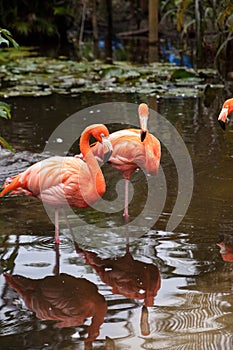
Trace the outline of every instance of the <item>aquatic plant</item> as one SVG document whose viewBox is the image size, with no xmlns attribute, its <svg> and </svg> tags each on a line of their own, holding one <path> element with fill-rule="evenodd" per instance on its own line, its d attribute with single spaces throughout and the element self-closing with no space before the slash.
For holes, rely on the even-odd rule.
<svg viewBox="0 0 233 350">
<path fill-rule="evenodd" d="M 0 29 L 0 47 L 5 46 L 9 47 L 10 43 L 11 44 L 16 48 L 17 48 L 19 47 L 18 43 L 14 40 L 10 32 L 6 29 Z M 11 118 L 11 114 L 10 109 L 11 111 L 10 105 L 4 102 L 0 101 L 0 117 L 5 119 L 9 119 Z M 13 151 L 13 149 L 9 144 L 4 138 L 0 136 L 0 148 L 3 147 Z"/>
</svg>

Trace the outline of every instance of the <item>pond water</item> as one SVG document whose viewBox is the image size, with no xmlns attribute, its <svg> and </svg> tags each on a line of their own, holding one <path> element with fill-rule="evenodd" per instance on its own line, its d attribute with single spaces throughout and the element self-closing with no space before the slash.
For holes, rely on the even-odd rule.
<svg viewBox="0 0 233 350">
<path fill-rule="evenodd" d="M 0 121 L 1 133 L 16 149 L 16 156 L 1 150 L 0 165 L 0 184 L 7 176 L 15 174 L 46 155 L 41 154 L 50 135 L 61 122 L 74 113 L 87 107 L 106 102 L 148 103 L 151 108 L 156 110 L 176 128 L 187 146 L 192 162 L 194 174 L 194 186 L 192 198 L 187 213 L 172 233 L 165 228 L 176 200 L 178 188 L 178 177 L 175 164 L 166 147 L 162 144 L 161 167 L 166 177 L 167 191 L 166 203 L 156 223 L 152 226 L 138 227 L 129 222 L 128 227 L 124 226 L 122 210 L 109 214 L 100 213 L 94 209 L 75 210 L 76 215 L 70 218 L 75 234 L 75 244 L 65 225 L 61 227 L 61 242 L 59 250 L 54 248 L 54 227 L 40 201 L 29 197 L 15 196 L 1 198 L 0 205 L 0 263 L 0 304 L 0 338 L 1 350 L 10 349 L 163 349 L 229 349 L 233 347 L 233 288 L 232 218 L 233 179 L 232 166 L 233 148 L 232 127 L 223 133 L 216 120 L 222 103 L 227 96 L 221 91 L 209 103 L 203 98 L 159 98 L 134 95 L 96 94 L 87 94 L 72 96 L 55 95 L 46 97 L 9 99 L 13 115 L 12 121 Z M 136 171 L 131 180 L 135 192 L 129 207 L 130 220 L 136 217 L 143 208 L 147 194 L 145 177 L 142 171 Z M 103 169 L 108 187 L 105 200 L 114 200 L 116 184 L 122 179 L 121 174 L 105 165 Z M 135 232 L 135 238 L 127 245 L 125 235 L 118 232 L 129 229 Z M 219 241 L 228 248 L 228 254 L 220 254 Z M 110 130 L 127 126 L 127 120 L 124 125 L 109 124 Z M 78 153 L 76 142 L 69 153 Z M 77 216 L 82 217 L 82 225 L 76 224 Z M 104 227 L 104 234 L 99 235 L 99 229 Z"/>
</svg>

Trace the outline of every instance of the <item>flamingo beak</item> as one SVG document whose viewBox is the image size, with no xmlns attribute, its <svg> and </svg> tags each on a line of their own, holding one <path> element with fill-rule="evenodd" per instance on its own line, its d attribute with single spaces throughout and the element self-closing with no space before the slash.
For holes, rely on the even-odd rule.
<svg viewBox="0 0 233 350">
<path fill-rule="evenodd" d="M 147 131 L 141 130 L 141 142 L 143 142 L 144 141 L 146 137 Z"/>
<path fill-rule="evenodd" d="M 226 248 L 224 242 L 220 242 L 220 243 L 215 244 L 220 247 L 220 254 L 226 254 L 227 253 Z"/>
<path fill-rule="evenodd" d="M 103 161 L 104 163 L 108 162 L 108 161 L 112 154 L 113 150 L 112 144 L 111 143 L 108 137 L 102 136 L 102 142 L 104 153 Z"/>
<path fill-rule="evenodd" d="M 141 142 L 143 142 L 145 140 L 148 128 L 147 130 L 147 127 L 148 115 L 145 116 L 141 115 L 140 116 L 140 120 L 141 136 Z"/>
<path fill-rule="evenodd" d="M 218 121 L 222 129 L 225 130 L 226 126 L 225 125 L 227 120 L 228 112 L 228 107 L 223 107 L 221 111 L 218 118 Z"/>
<path fill-rule="evenodd" d="M 225 131 L 226 127 L 225 124 L 226 123 L 220 120 L 218 120 L 219 123 L 222 129 Z"/>
</svg>

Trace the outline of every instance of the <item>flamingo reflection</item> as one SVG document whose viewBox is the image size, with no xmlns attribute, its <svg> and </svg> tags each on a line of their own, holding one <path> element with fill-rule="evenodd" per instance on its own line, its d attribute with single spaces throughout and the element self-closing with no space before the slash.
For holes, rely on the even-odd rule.
<svg viewBox="0 0 233 350">
<path fill-rule="evenodd" d="M 76 242 L 75 245 L 77 254 L 83 254 L 86 263 L 95 270 L 103 282 L 111 287 L 113 294 L 120 294 L 128 298 L 144 300 L 144 305 L 142 309 L 141 320 L 141 331 L 143 335 L 149 335 L 150 333 L 148 318 L 148 313 L 147 306 L 154 306 L 154 299 L 161 285 L 161 279 L 159 270 L 157 266 L 153 264 L 140 261 L 133 258 L 127 246 L 125 255 L 121 257 L 108 258 L 103 259 L 94 252 L 81 249 Z"/>
<path fill-rule="evenodd" d="M 90 343 L 98 337 L 100 327 L 104 321 L 104 318 L 107 311 L 107 304 L 104 297 L 99 293 L 95 284 L 84 278 L 77 278 L 64 273 L 59 273 L 54 276 L 47 276 L 41 279 L 35 279 L 29 278 L 19 275 L 6 274 L 4 275 L 7 282 L 23 299 L 27 308 L 35 312 L 38 318 L 48 320 L 55 320 L 58 327 L 71 327 L 80 326 L 84 324 L 86 318 L 91 318 L 91 323 L 88 329 L 88 336 L 85 342 L 89 349 Z M 54 271 L 58 271 L 57 265 Z"/>
</svg>

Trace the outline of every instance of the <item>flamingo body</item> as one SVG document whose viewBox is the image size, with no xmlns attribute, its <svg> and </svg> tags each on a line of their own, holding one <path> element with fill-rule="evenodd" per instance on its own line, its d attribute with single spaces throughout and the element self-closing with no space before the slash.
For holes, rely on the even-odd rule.
<svg viewBox="0 0 233 350">
<path fill-rule="evenodd" d="M 64 205 L 68 202 L 71 206 L 75 207 L 84 208 L 98 200 L 106 191 L 105 181 L 99 181 L 97 191 L 95 191 L 95 184 L 93 181 L 91 173 L 86 163 L 80 159 L 72 157 L 63 157 L 55 156 L 36 163 L 15 177 L 10 184 L 5 187 L 1 194 L 2 196 L 9 191 L 14 194 L 24 194 L 33 196 L 38 198 L 45 203 L 55 207 L 59 207 Z M 85 193 L 85 198 L 84 200 L 83 193 Z"/>
<path fill-rule="evenodd" d="M 160 157 L 161 153 L 160 148 L 160 143 L 156 137 L 151 134 L 147 133 L 145 140 L 141 143 L 140 136 L 140 130 L 134 129 L 126 129 L 124 130 L 117 131 L 109 135 L 110 141 L 113 147 L 113 151 L 111 156 L 108 162 L 112 166 L 118 170 L 122 172 L 124 178 L 129 180 L 132 174 L 137 168 L 141 168 L 145 170 L 147 174 L 153 175 L 157 174 L 160 162 Z M 93 153 L 98 159 L 102 159 L 102 150 L 100 144 L 96 144 L 92 149 Z"/>
</svg>

